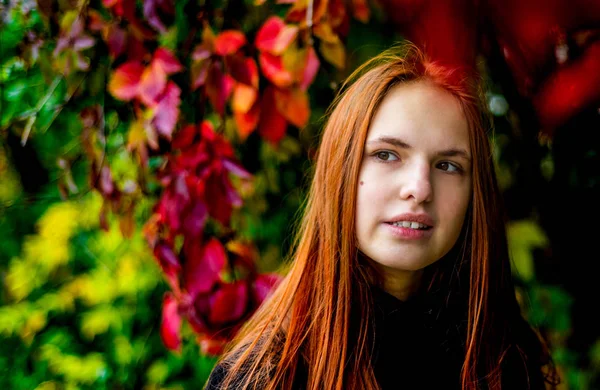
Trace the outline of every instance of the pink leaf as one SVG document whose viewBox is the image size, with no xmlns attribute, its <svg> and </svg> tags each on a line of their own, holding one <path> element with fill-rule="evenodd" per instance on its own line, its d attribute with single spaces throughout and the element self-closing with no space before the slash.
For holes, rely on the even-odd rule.
<svg viewBox="0 0 600 390">
<path fill-rule="evenodd" d="M 257 304 L 261 304 L 265 299 L 277 286 L 281 282 L 282 278 L 279 274 L 271 273 L 269 274 L 262 274 L 257 277 L 253 284 L 253 296 Z"/>
<path fill-rule="evenodd" d="M 212 238 L 204 244 L 196 240 L 190 241 L 186 241 L 184 248 L 186 255 L 186 260 L 184 276 L 185 284 L 185 288 L 193 301 L 198 294 L 204 294 L 208 293 L 220 278 L 219 274 L 221 273 L 226 264 L 226 252 L 221 242 L 214 238 Z"/>
<path fill-rule="evenodd" d="M 244 281 L 239 281 L 233 283 L 223 284 L 213 297 L 211 304 L 211 310 L 209 316 L 210 324 L 221 325 L 240 320 L 245 313 L 248 305 L 248 287 Z"/>
<path fill-rule="evenodd" d="M 305 91 L 307 90 L 314 80 L 319 68 L 320 64 L 319 60 L 317 56 L 313 47 L 312 46 L 308 48 L 306 61 L 306 65 L 305 65 L 302 79 L 300 83 L 300 88 Z"/>
<path fill-rule="evenodd" d="M 205 204 L 201 201 L 197 200 L 188 210 L 184 216 L 183 225 L 184 234 L 188 237 L 193 238 L 197 238 L 201 235 L 203 228 L 208 216 L 208 212 Z"/>
<path fill-rule="evenodd" d="M 157 49 L 154 53 L 153 62 L 158 63 L 165 73 L 168 75 L 175 73 L 180 72 L 183 68 L 177 58 L 167 49 L 161 47 Z"/>
<path fill-rule="evenodd" d="M 159 64 L 153 61 L 144 71 L 141 77 L 139 88 L 139 96 L 141 101 L 148 106 L 150 106 L 154 104 L 159 94 L 161 94 L 165 88 L 167 81 L 167 75 Z"/>
<path fill-rule="evenodd" d="M 158 97 L 158 101 L 155 110 L 155 114 L 153 122 L 159 132 L 168 139 L 170 139 L 178 119 L 179 114 L 180 96 L 180 88 L 173 82 L 170 80 L 162 95 Z"/>
<path fill-rule="evenodd" d="M 286 25 L 283 20 L 276 16 L 272 16 L 266 21 L 257 33 L 255 41 L 255 45 L 259 50 L 268 52 L 274 55 L 281 55 L 296 37 L 298 32 L 298 26 Z"/>
</svg>

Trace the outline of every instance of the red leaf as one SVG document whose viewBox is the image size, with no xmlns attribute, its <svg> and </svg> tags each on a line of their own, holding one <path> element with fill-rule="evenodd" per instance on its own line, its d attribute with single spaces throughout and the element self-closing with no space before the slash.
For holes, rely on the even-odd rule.
<svg viewBox="0 0 600 390">
<path fill-rule="evenodd" d="M 154 255 L 162 269 L 169 284 L 174 291 L 179 291 L 179 274 L 181 267 L 179 260 L 169 245 L 161 239 L 154 248 Z"/>
<path fill-rule="evenodd" d="M 181 341 L 180 335 L 181 323 L 181 318 L 178 312 L 178 304 L 173 294 L 167 292 L 164 296 L 163 302 L 161 327 L 160 332 L 161 338 L 164 344 L 169 350 L 180 351 Z"/>
<path fill-rule="evenodd" d="M 286 119 L 297 127 L 302 128 L 307 122 L 310 115 L 310 109 L 307 92 L 297 89 L 284 89 L 286 90 L 276 89 L 275 92 L 275 99 L 278 110 Z"/>
<path fill-rule="evenodd" d="M 129 101 L 138 94 L 138 88 L 141 76 L 145 68 L 138 62 L 131 61 L 123 64 L 116 69 L 109 83 L 108 88 L 109 92 L 115 97 L 120 100 Z"/>
<path fill-rule="evenodd" d="M 208 206 L 209 212 L 212 217 L 220 222 L 224 225 L 228 225 L 231 216 L 232 208 L 232 204 L 229 197 L 230 186 L 224 184 L 224 182 L 230 180 L 225 176 L 227 172 L 212 170 L 210 174 L 205 181 L 205 199 Z"/>
<path fill-rule="evenodd" d="M 223 74 L 220 68 L 220 64 L 215 61 L 209 69 L 206 84 L 206 92 L 212 105 L 217 113 L 223 115 L 226 101 L 230 94 L 233 86 L 233 81 L 229 75 Z"/>
<path fill-rule="evenodd" d="M 157 104 L 154 108 L 155 115 L 153 121 L 154 125 L 160 133 L 168 139 L 170 139 L 178 119 L 179 114 L 180 96 L 180 88 L 173 82 L 170 80 L 162 95 L 158 97 Z"/>
<path fill-rule="evenodd" d="M 276 16 L 268 18 L 257 33 L 255 41 L 255 45 L 259 50 L 268 52 L 274 55 L 280 55 L 291 43 L 296 38 L 298 31 L 298 26 L 286 25 L 283 20 Z"/>
<path fill-rule="evenodd" d="M 162 68 L 164 72 L 168 75 L 179 72 L 183 69 L 182 66 L 176 57 L 167 49 L 161 47 L 154 52 L 154 56 L 152 62 L 156 62 Z"/>
<path fill-rule="evenodd" d="M 319 68 L 320 64 L 319 60 L 317 56 L 313 47 L 312 46 L 308 48 L 306 58 L 306 65 L 305 65 L 302 79 L 300 83 L 300 88 L 305 91 L 307 90 L 314 80 Z"/>
<path fill-rule="evenodd" d="M 365 0 L 352 0 L 352 12 L 354 17 L 358 20 L 364 23 L 368 22 L 370 18 L 370 10 L 369 6 Z"/>
<path fill-rule="evenodd" d="M 282 116 L 276 108 L 275 93 L 273 87 L 267 87 L 263 95 L 261 102 L 261 113 L 259 123 L 259 132 L 262 137 L 273 144 L 277 144 L 282 139 L 286 132 L 287 123 L 285 117 Z"/>
<path fill-rule="evenodd" d="M 555 128 L 563 124 L 570 118 L 579 113 L 582 109 L 600 101 L 600 62 L 600 41 L 596 41 L 587 47 L 583 54 L 568 64 L 558 69 L 542 83 L 534 100 L 534 104 L 538 113 L 544 131 L 550 134 Z"/>
<path fill-rule="evenodd" d="M 225 62 L 226 68 L 234 79 L 239 82 L 258 89 L 259 75 L 257 65 L 253 58 L 237 56 L 230 56 L 225 58 Z"/>
<path fill-rule="evenodd" d="M 184 268 L 184 276 L 185 288 L 193 301 L 198 294 L 205 294 L 209 292 L 220 278 L 220 274 L 226 265 L 226 252 L 221 242 L 214 238 L 203 244 L 197 240 L 186 240 L 184 247 L 186 258 L 186 262 Z"/>
<path fill-rule="evenodd" d="M 239 281 L 233 283 L 223 284 L 221 287 L 211 299 L 211 310 L 209 314 L 209 321 L 215 325 L 222 325 L 236 321 L 239 321 L 245 313 L 248 305 L 248 287 L 244 281 Z"/>
<path fill-rule="evenodd" d="M 235 30 L 227 30 L 220 33 L 216 38 L 214 42 L 215 50 L 216 54 L 223 56 L 231 55 L 238 51 L 246 42 L 246 38 L 242 32 Z"/>
<path fill-rule="evenodd" d="M 194 141 L 195 137 L 198 134 L 196 125 L 187 125 L 179 130 L 175 135 L 171 144 L 172 148 L 177 149 L 182 149 L 187 147 L 191 145 Z"/>
<path fill-rule="evenodd" d="M 148 106 L 150 106 L 154 104 L 159 94 L 161 94 L 165 88 L 167 81 L 167 76 L 163 69 L 157 62 L 152 62 L 144 71 L 140 79 L 139 92 L 139 96 L 141 101 Z"/>
<path fill-rule="evenodd" d="M 205 203 L 198 200 L 192 204 L 183 217 L 183 230 L 186 237 L 191 238 L 198 238 L 201 234 L 206 221 L 208 216 L 208 212 Z"/>
<path fill-rule="evenodd" d="M 274 84 L 279 87 L 285 88 L 291 85 L 293 80 L 292 74 L 284 68 L 282 58 L 273 55 L 265 52 L 259 53 L 259 63 L 266 78 L 270 80 Z"/>
<path fill-rule="evenodd" d="M 254 131 L 258 124 L 260 115 L 260 105 L 258 101 L 256 101 L 248 112 L 245 113 L 234 111 L 234 117 L 237 127 L 239 136 L 241 141 L 243 141 Z"/>
<path fill-rule="evenodd" d="M 282 278 L 280 275 L 273 273 L 267 274 L 262 274 L 257 277 L 253 284 L 253 297 L 257 304 L 261 304 L 265 299 L 278 285 L 281 282 Z"/>
</svg>

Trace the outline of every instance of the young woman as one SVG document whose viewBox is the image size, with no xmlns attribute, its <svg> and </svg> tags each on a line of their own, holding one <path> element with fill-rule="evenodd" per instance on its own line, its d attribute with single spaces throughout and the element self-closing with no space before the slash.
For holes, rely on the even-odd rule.
<svg viewBox="0 0 600 390">
<path fill-rule="evenodd" d="M 206 389 L 543 389 L 556 378 L 548 351 L 541 340 L 521 315 L 511 276 L 500 193 L 496 182 L 481 91 L 466 78 L 458 80 L 456 73 L 428 61 L 418 49 L 409 45 L 401 56 L 386 53 L 368 62 L 352 75 L 333 105 L 323 134 L 312 184 L 288 273 L 280 285 L 246 325 L 213 372 Z"/>
</svg>

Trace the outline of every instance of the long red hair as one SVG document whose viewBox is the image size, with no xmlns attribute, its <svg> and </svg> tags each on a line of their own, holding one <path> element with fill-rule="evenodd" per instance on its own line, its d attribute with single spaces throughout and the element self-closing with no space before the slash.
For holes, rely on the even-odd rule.
<svg viewBox="0 0 600 390">
<path fill-rule="evenodd" d="M 478 389 L 482 383 L 493 389 L 500 387 L 502 361 L 512 347 L 518 350 L 526 360 L 527 349 L 511 331 L 511 323 L 520 316 L 511 275 L 501 200 L 496 180 L 488 136 L 489 127 L 479 84 L 472 78 L 429 61 L 414 45 L 405 45 L 402 52 L 389 51 L 369 61 L 354 72 L 346 82 L 331 107 L 322 137 L 312 182 L 286 276 L 279 286 L 240 332 L 220 362 L 226 373 L 222 387 L 240 389 L 290 389 L 299 366 L 305 364 L 308 371 L 306 389 L 379 389 L 371 364 L 370 325 L 373 309 L 370 290 L 373 280 L 373 271 L 357 250 L 355 222 L 358 179 L 365 142 L 371 121 L 381 102 L 391 88 L 405 82 L 426 79 L 452 93 L 460 103 L 469 124 L 473 187 L 472 197 L 461 236 L 451 252 L 452 258 L 432 264 L 426 285 L 430 288 L 466 288 L 468 321 L 465 344 L 465 357 L 461 377 L 463 389 Z"/>
</svg>

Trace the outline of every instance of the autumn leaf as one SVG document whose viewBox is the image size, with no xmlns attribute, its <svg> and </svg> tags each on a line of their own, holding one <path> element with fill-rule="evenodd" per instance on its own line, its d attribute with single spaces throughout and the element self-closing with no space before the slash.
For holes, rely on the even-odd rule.
<svg viewBox="0 0 600 390">
<path fill-rule="evenodd" d="M 250 134 L 255 130 L 259 122 L 260 116 L 260 105 L 257 99 L 253 105 L 248 112 L 244 113 L 242 112 L 238 112 L 234 110 L 234 118 L 237 128 L 239 137 L 241 141 L 245 141 Z"/>
<path fill-rule="evenodd" d="M 259 63 L 266 78 L 276 86 L 284 88 L 290 86 L 293 82 L 292 74 L 287 70 L 284 67 L 282 58 L 266 52 L 261 52 L 259 55 Z"/>
<path fill-rule="evenodd" d="M 287 122 L 284 116 L 280 114 L 279 110 L 276 108 L 277 106 L 275 98 L 275 92 L 273 87 L 267 87 L 263 95 L 261 102 L 261 113 L 258 127 L 260 135 L 265 139 L 273 144 L 278 144 L 279 142 L 285 135 L 287 126 Z"/>
<path fill-rule="evenodd" d="M 345 48 L 341 41 L 334 43 L 323 41 L 320 44 L 320 49 L 321 53 L 326 60 L 337 68 L 340 69 L 344 69 L 346 64 L 346 57 Z"/>
<path fill-rule="evenodd" d="M 220 67 L 220 64 L 215 62 L 211 64 L 210 69 L 209 67 L 206 83 L 206 93 L 212 105 L 216 112 L 222 115 L 224 114 L 225 104 L 231 92 L 233 85 L 233 79 L 228 75 L 223 73 Z"/>
<path fill-rule="evenodd" d="M 165 74 L 170 75 L 182 71 L 183 67 L 176 57 L 167 49 L 162 47 L 157 49 L 154 53 L 152 63 L 160 66 L 165 73 Z"/>
<path fill-rule="evenodd" d="M 239 31 L 235 30 L 227 30 L 222 32 L 215 38 L 214 43 L 215 52 L 217 55 L 224 56 L 231 55 L 237 52 L 242 46 L 246 44 L 246 39 L 243 33 Z"/>
<path fill-rule="evenodd" d="M 306 124 L 310 115 L 310 107 L 307 93 L 299 89 L 284 89 L 286 90 L 276 89 L 275 92 L 275 100 L 278 111 L 291 123 L 300 128 Z"/>
<path fill-rule="evenodd" d="M 237 282 L 222 284 L 220 289 L 215 293 L 211 300 L 211 308 L 209 318 L 212 325 L 223 325 L 240 319 L 246 311 L 248 304 L 248 287 L 245 281 L 237 281 Z"/>
<path fill-rule="evenodd" d="M 354 18 L 355 18 L 363 23 L 367 23 L 370 18 L 370 9 L 366 0 L 352 0 L 352 11 Z"/>
<path fill-rule="evenodd" d="M 225 58 L 225 67 L 233 78 L 237 81 L 253 87 L 256 89 L 258 88 L 259 78 L 258 69 L 256 63 L 253 58 L 238 56 L 230 56 Z"/>
<path fill-rule="evenodd" d="M 184 268 L 184 286 L 193 301 L 198 294 L 205 294 L 209 292 L 220 278 L 220 274 L 226 265 L 227 257 L 225 249 L 219 240 L 212 238 L 205 243 L 195 240 L 189 240 L 185 242 L 184 249 L 186 258 Z"/>
<path fill-rule="evenodd" d="M 144 71 L 141 76 L 138 88 L 138 95 L 141 101 L 148 106 L 153 105 L 158 95 L 162 93 L 167 83 L 167 76 L 165 72 L 158 62 L 153 61 Z"/>
<path fill-rule="evenodd" d="M 257 33 L 255 41 L 255 45 L 259 50 L 268 52 L 276 56 L 282 54 L 296 37 L 298 32 L 298 27 L 293 25 L 286 25 L 283 20 L 276 16 L 272 16 L 265 22 Z"/>
<path fill-rule="evenodd" d="M 181 343 L 180 332 L 182 320 L 178 312 L 178 304 L 173 294 L 169 292 L 165 293 L 163 300 L 162 317 L 160 332 L 161 338 L 165 346 L 169 349 L 175 351 L 180 351 Z"/>
<path fill-rule="evenodd" d="M 111 94 L 118 99 L 128 101 L 134 98 L 138 93 L 138 88 L 142 73 L 144 72 L 144 68 L 141 63 L 135 61 L 133 62 L 127 62 L 118 67 L 113 74 L 112 78 L 109 82 L 108 89 Z"/>
<path fill-rule="evenodd" d="M 232 108 L 234 112 L 247 113 L 254 104 L 257 99 L 258 91 L 254 88 L 242 83 L 236 83 L 233 91 L 232 104 Z"/>
<path fill-rule="evenodd" d="M 179 116 L 179 106 L 181 102 L 180 97 L 181 90 L 174 82 L 169 81 L 163 93 L 157 98 L 157 102 L 153 109 L 155 114 L 153 119 L 153 123 L 160 134 L 170 140 L 175 127 Z"/>
</svg>

